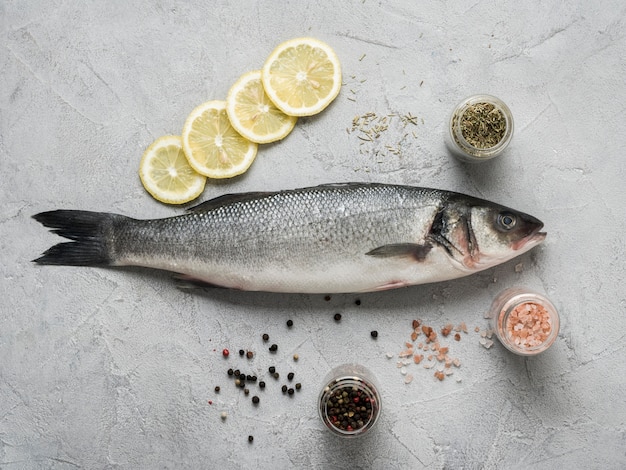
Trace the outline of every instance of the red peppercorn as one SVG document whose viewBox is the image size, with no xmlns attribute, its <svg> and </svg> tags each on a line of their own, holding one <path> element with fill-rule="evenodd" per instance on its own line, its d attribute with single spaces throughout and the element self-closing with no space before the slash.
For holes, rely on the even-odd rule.
<svg viewBox="0 0 626 470">
<path fill-rule="evenodd" d="M 223 357 L 228 357 L 229 355 L 229 350 L 227 349 L 223 349 L 222 353 Z"/>
</svg>

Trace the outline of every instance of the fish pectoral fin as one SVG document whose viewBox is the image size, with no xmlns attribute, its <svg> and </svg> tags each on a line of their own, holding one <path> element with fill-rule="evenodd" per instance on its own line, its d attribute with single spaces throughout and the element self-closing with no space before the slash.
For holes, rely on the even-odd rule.
<svg viewBox="0 0 626 470">
<path fill-rule="evenodd" d="M 396 244 L 391 244 L 378 247 L 365 254 L 371 256 L 384 258 L 395 257 L 410 257 L 420 262 L 424 260 L 432 248 L 432 244 L 428 243 L 424 244 L 400 243 Z"/>
</svg>

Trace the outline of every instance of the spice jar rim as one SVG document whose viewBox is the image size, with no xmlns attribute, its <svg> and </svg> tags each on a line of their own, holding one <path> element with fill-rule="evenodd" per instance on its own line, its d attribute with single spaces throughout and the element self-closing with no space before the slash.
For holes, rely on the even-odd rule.
<svg viewBox="0 0 626 470">
<path fill-rule="evenodd" d="M 558 336 L 560 325 L 560 320 L 558 312 L 553 303 L 546 297 L 539 293 L 519 288 L 511 288 L 504 291 L 494 300 L 494 304 L 499 303 L 498 311 L 493 312 L 495 324 L 494 327 L 496 334 L 505 348 L 519 355 L 530 356 L 536 355 L 548 349 L 555 341 Z M 516 346 L 507 336 L 505 331 L 503 335 L 500 331 L 501 326 L 506 324 L 509 316 L 516 307 L 528 303 L 533 303 L 538 304 L 545 308 L 550 317 L 551 323 L 551 329 L 546 339 L 536 346 L 524 347 Z"/>
<path fill-rule="evenodd" d="M 320 392 L 318 401 L 319 405 L 318 410 L 322 421 L 325 425 L 333 434 L 346 438 L 352 438 L 361 436 L 371 429 L 377 422 L 382 410 L 380 395 L 375 385 L 367 382 L 360 378 L 350 375 L 336 377 L 327 383 Z M 372 415 L 366 423 L 361 427 L 352 431 L 343 430 L 337 427 L 328 419 L 327 412 L 327 396 L 330 392 L 347 386 L 360 388 L 368 395 L 373 405 L 373 411 Z"/>
<path fill-rule="evenodd" d="M 489 160 L 503 152 L 509 144 L 512 138 L 514 127 L 513 117 L 510 108 L 500 99 L 492 95 L 486 94 L 478 94 L 467 97 L 456 105 L 450 117 L 449 126 L 450 135 L 452 142 L 467 160 L 476 162 Z M 475 147 L 466 140 L 461 129 L 461 118 L 469 106 L 482 102 L 488 103 L 493 105 L 500 110 L 505 119 L 506 127 L 505 133 L 498 143 L 492 147 L 484 148 Z"/>
</svg>

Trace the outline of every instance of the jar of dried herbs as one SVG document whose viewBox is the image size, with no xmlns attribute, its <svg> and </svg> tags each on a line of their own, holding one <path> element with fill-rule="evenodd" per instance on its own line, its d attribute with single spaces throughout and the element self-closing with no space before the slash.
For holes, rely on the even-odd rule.
<svg viewBox="0 0 626 470">
<path fill-rule="evenodd" d="M 348 438 L 355 438 L 363 435 L 373 428 L 379 417 L 381 410 L 381 399 L 378 389 L 378 385 L 372 373 L 363 366 L 356 364 L 344 364 L 333 369 L 324 379 L 323 386 L 318 399 L 318 409 L 320 417 L 325 426 L 335 435 Z"/>
<path fill-rule="evenodd" d="M 452 113 L 449 124 L 449 145 L 456 156 L 465 162 L 480 162 L 488 160 L 502 153 L 509 144 L 513 134 L 513 118 L 510 110 L 504 102 L 494 96 L 481 94 L 472 96 L 459 103 Z"/>
</svg>

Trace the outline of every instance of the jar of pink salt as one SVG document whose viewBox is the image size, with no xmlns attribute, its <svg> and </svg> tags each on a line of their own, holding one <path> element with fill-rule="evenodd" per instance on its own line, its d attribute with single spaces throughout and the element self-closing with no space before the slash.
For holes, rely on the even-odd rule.
<svg viewBox="0 0 626 470">
<path fill-rule="evenodd" d="M 549 348 L 555 341 L 558 335 L 559 327 L 559 316 L 555 307 L 545 296 L 523 288 L 516 287 L 503 290 L 494 300 L 489 311 L 490 326 L 504 347 L 519 355 L 530 356 L 538 354 Z"/>
</svg>

